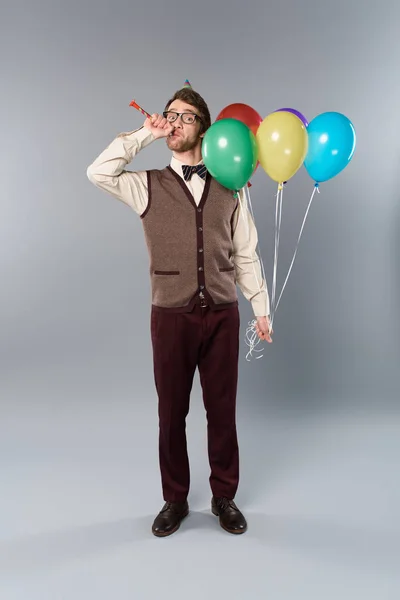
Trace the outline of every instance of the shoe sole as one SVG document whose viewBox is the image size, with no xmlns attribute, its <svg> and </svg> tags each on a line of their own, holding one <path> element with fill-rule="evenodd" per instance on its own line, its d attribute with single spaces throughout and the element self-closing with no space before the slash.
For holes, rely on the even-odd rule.
<svg viewBox="0 0 400 600">
<path fill-rule="evenodd" d="M 240 530 L 232 529 L 227 528 L 221 521 L 221 519 L 219 517 L 219 525 L 220 523 L 221 528 L 222 528 L 229 533 L 233 534 L 238 535 L 245 533 L 247 530 L 247 525 L 246 528 Z M 212 507 L 211 509 L 213 514 L 218 517 L 220 516 L 217 510 Z"/>
<path fill-rule="evenodd" d="M 171 535 L 177 531 L 179 529 L 182 522 L 188 515 L 189 513 L 189 509 L 182 517 L 181 519 L 175 527 L 171 530 L 167 532 L 156 532 L 152 530 L 153 535 L 157 537 L 166 537 Z"/>
</svg>

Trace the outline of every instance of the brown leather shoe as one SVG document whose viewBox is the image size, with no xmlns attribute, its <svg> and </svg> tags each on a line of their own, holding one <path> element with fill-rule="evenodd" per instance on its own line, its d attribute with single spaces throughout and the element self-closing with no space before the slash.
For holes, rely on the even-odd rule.
<svg viewBox="0 0 400 600">
<path fill-rule="evenodd" d="M 219 498 L 213 496 L 211 506 L 212 511 L 214 515 L 219 516 L 219 523 L 223 529 L 230 533 L 237 534 L 243 534 L 247 529 L 247 523 L 245 518 L 232 499 L 224 498 L 225 497 Z"/>
<path fill-rule="evenodd" d="M 179 529 L 182 520 L 188 515 L 189 511 L 188 501 L 181 503 L 166 502 L 154 521 L 152 528 L 152 533 L 158 537 L 164 537 L 170 535 Z"/>
</svg>

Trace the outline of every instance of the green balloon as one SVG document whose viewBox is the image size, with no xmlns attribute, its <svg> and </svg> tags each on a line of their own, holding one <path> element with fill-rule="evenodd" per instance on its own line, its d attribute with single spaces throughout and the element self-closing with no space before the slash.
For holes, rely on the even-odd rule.
<svg viewBox="0 0 400 600">
<path fill-rule="evenodd" d="M 232 190 L 239 190 L 248 182 L 256 167 L 258 154 L 256 138 L 248 126 L 239 120 L 228 118 L 214 122 L 205 133 L 202 145 L 202 154 L 204 163 L 212 177 L 225 187 Z"/>
</svg>

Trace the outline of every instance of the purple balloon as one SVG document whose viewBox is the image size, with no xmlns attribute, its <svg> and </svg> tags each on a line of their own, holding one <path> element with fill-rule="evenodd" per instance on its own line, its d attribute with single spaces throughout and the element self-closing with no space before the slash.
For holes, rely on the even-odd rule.
<svg viewBox="0 0 400 600">
<path fill-rule="evenodd" d="M 281 108 L 274 112 L 284 111 L 286 112 L 290 112 L 294 114 L 302 121 L 306 128 L 307 128 L 309 124 L 307 120 L 302 113 L 301 114 L 298 110 L 290 108 Z"/>
</svg>

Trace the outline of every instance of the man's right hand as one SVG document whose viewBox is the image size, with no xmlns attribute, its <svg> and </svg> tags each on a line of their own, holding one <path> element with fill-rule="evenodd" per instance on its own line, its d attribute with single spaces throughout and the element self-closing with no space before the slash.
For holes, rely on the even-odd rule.
<svg viewBox="0 0 400 600">
<path fill-rule="evenodd" d="M 174 129 L 174 125 L 170 123 L 161 115 L 154 113 L 151 117 L 146 119 L 143 126 L 149 130 L 153 135 L 155 139 L 166 137 L 170 135 Z"/>
</svg>

